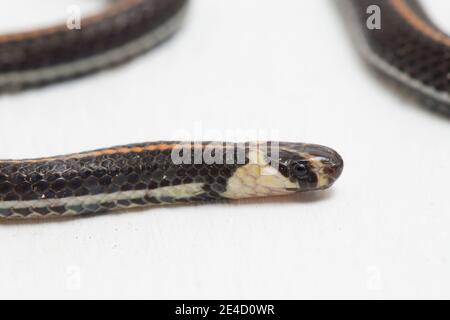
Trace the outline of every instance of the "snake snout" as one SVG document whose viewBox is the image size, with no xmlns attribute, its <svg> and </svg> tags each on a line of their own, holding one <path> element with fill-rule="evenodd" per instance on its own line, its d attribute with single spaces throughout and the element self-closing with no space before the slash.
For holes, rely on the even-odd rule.
<svg viewBox="0 0 450 320">
<path fill-rule="evenodd" d="M 330 187 L 335 181 L 339 178 L 343 171 L 344 163 L 342 157 L 334 150 L 330 148 L 324 146 L 314 145 L 306 145 L 304 152 L 308 155 L 309 159 L 312 169 L 316 174 L 318 178 L 317 188 L 321 189 Z"/>
<path fill-rule="evenodd" d="M 325 170 L 325 171 L 329 176 L 334 181 L 338 179 L 342 173 L 343 171 L 344 163 L 342 158 L 337 152 L 333 151 L 332 157 L 329 160 L 328 165 Z"/>
</svg>

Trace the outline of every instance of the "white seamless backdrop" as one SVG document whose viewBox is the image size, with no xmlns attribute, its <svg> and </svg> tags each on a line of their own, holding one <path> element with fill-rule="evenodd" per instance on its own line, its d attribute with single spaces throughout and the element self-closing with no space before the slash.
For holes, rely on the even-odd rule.
<svg viewBox="0 0 450 320">
<path fill-rule="evenodd" d="M 229 132 L 237 134 L 248 129 L 276 134 L 280 140 L 313 142 L 330 146 L 341 152 L 346 164 L 342 177 L 331 191 L 282 200 L 152 209 L 45 223 L 0 223 L 0 298 L 387 298 L 450 298 L 450 202 L 448 185 L 450 174 L 450 121 L 426 111 L 393 90 L 372 74 L 358 56 L 332 1 L 294 0 L 193 0 L 184 28 L 169 42 L 123 67 L 82 79 L 42 89 L 0 97 L 0 158 L 18 158 L 60 154 L 120 144 L 175 138 L 175 133 L 186 132 L 194 135 L 200 128 L 204 139 L 226 138 Z M 67 6 L 78 3 L 85 10 L 98 10 L 87 1 L 21 1 L 8 2 L 8 10 L 0 14 L 0 30 L 20 29 L 65 18 Z M 439 21 L 443 21 L 442 9 L 433 8 Z"/>
</svg>

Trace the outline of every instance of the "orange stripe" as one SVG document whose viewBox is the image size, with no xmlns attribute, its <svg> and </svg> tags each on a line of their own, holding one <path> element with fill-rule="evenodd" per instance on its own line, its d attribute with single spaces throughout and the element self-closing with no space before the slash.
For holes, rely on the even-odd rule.
<svg viewBox="0 0 450 320">
<path fill-rule="evenodd" d="M 166 150 L 170 150 L 176 148 L 190 148 L 193 146 L 194 149 L 203 147 L 203 144 L 193 144 L 193 145 L 185 143 L 186 144 L 163 144 L 149 145 L 142 147 L 121 147 L 105 149 L 101 150 L 82 153 L 72 154 L 64 156 L 60 156 L 44 158 L 33 159 L 19 160 L 0 160 L 0 163 L 34 163 L 51 161 L 58 160 L 65 160 L 82 158 L 89 157 L 96 157 L 104 155 L 120 154 L 133 153 L 142 153 L 146 151 Z M 221 146 L 227 148 L 228 144 L 224 146 L 218 144 L 214 145 L 213 143 L 212 147 L 217 147 Z"/>
<path fill-rule="evenodd" d="M 432 27 L 425 21 L 416 15 L 412 9 L 406 4 L 404 0 L 390 0 L 391 4 L 398 13 L 412 26 L 418 31 L 427 36 L 435 41 L 443 44 L 446 46 L 450 46 L 450 37 Z"/>
<path fill-rule="evenodd" d="M 0 35 L 0 43 L 15 41 L 20 41 L 52 34 L 63 31 L 70 32 L 65 24 L 59 25 L 27 32 L 13 33 L 4 35 Z M 95 15 L 93 15 L 82 20 L 83 27 L 97 22 L 107 17 L 112 16 L 142 2 L 144 0 L 121 0 L 116 3 L 107 7 L 105 10 Z"/>
</svg>

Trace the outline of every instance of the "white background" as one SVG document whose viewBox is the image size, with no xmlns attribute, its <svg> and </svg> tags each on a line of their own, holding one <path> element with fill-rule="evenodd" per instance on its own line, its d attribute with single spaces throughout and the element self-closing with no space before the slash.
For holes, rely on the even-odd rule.
<svg viewBox="0 0 450 320">
<path fill-rule="evenodd" d="M 311 142 L 331 146 L 342 154 L 346 164 L 342 177 L 329 192 L 277 200 L 153 209 L 50 222 L 1 222 L 0 228 L 0 298 L 445 298 L 450 298 L 450 146 L 450 124 L 448 119 L 429 113 L 373 75 L 358 57 L 333 1 L 293 0 L 194 0 L 184 27 L 173 40 L 123 67 L 72 82 L 0 98 L 0 158 L 19 158 L 61 154 L 120 144 L 176 138 L 182 131 L 194 135 L 201 131 L 204 139 L 219 139 L 250 130 L 260 131 L 256 139 L 268 132 L 282 140 Z M 86 12 L 97 9 L 86 0 L 30 1 L 8 1 L 8 10 L 2 10 L 0 24 L 2 31 L 17 30 L 66 19 L 69 4 L 79 3 Z M 440 21 L 448 21 L 449 1 L 428 1 L 427 6 Z"/>
</svg>

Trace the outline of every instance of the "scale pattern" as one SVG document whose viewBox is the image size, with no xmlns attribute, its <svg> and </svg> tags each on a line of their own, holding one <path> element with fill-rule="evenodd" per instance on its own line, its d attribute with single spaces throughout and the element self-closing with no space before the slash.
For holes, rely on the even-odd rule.
<svg viewBox="0 0 450 320">
<path fill-rule="evenodd" d="M 274 142 L 260 143 L 192 142 L 172 142 L 164 141 L 149 143 L 128 145 L 63 156 L 37 159 L 0 161 L 0 218 L 17 217 L 21 218 L 58 216 L 102 212 L 122 208 L 192 202 L 203 202 L 288 194 L 307 191 L 320 190 L 330 187 L 341 174 L 343 167 L 343 159 L 333 150 L 322 146 L 298 143 Z"/>
<path fill-rule="evenodd" d="M 365 41 L 368 47 L 363 53 L 376 68 L 389 76 L 398 83 L 403 85 L 408 89 L 408 93 L 413 94 L 426 106 L 450 116 L 450 38 L 436 26 L 432 22 L 418 2 L 414 0 L 351 0 L 352 6 L 356 13 L 358 25 L 362 32 Z M 374 5 L 378 6 L 380 10 L 381 29 L 369 29 L 366 24 L 369 16 L 367 9 Z"/>
<path fill-rule="evenodd" d="M 173 34 L 180 25 L 187 0 L 117 0 L 108 9 L 98 15 L 81 19 L 81 29 L 69 30 L 66 25 L 59 25 L 51 28 L 22 33 L 0 36 L 0 90 L 4 92 L 18 90 L 40 86 L 84 75 L 120 64 L 150 49 Z"/>
<path fill-rule="evenodd" d="M 48 159 L 13 162 L 0 162 L 0 212 L 2 216 L 20 215 L 25 217 L 34 213 L 42 215 L 71 213 L 78 214 L 106 211 L 118 207 L 128 207 L 177 202 L 193 202 L 223 199 L 219 194 L 225 192 L 227 180 L 233 175 L 238 165 L 234 164 L 194 164 L 193 151 L 191 164 L 182 163 L 176 165 L 172 160 L 172 149 L 141 151 L 153 146 L 167 146 L 163 141 L 149 144 L 138 144 L 91 152 L 100 155 L 94 156 L 83 154 Z M 148 193 L 143 196 L 139 191 L 145 190 L 150 191 L 165 187 L 194 184 L 201 185 L 202 194 L 191 197 L 178 199 L 165 196 L 157 198 Z M 22 205 L 28 202 L 34 203 L 38 200 L 47 200 L 50 205 L 30 207 Z M 85 199 L 72 201 L 70 205 L 51 205 L 59 200 L 68 198 Z M 17 206 L 10 208 L 1 207 L 7 201 L 17 201 Z M 131 150 L 128 152 L 113 152 L 109 150 Z M 88 200 L 99 195 L 94 202 Z M 121 199 L 120 193 L 127 195 Z M 114 198 L 107 196 L 114 194 Z M 179 144 L 175 142 L 168 145 Z M 248 163 L 248 158 L 244 161 Z"/>
</svg>

